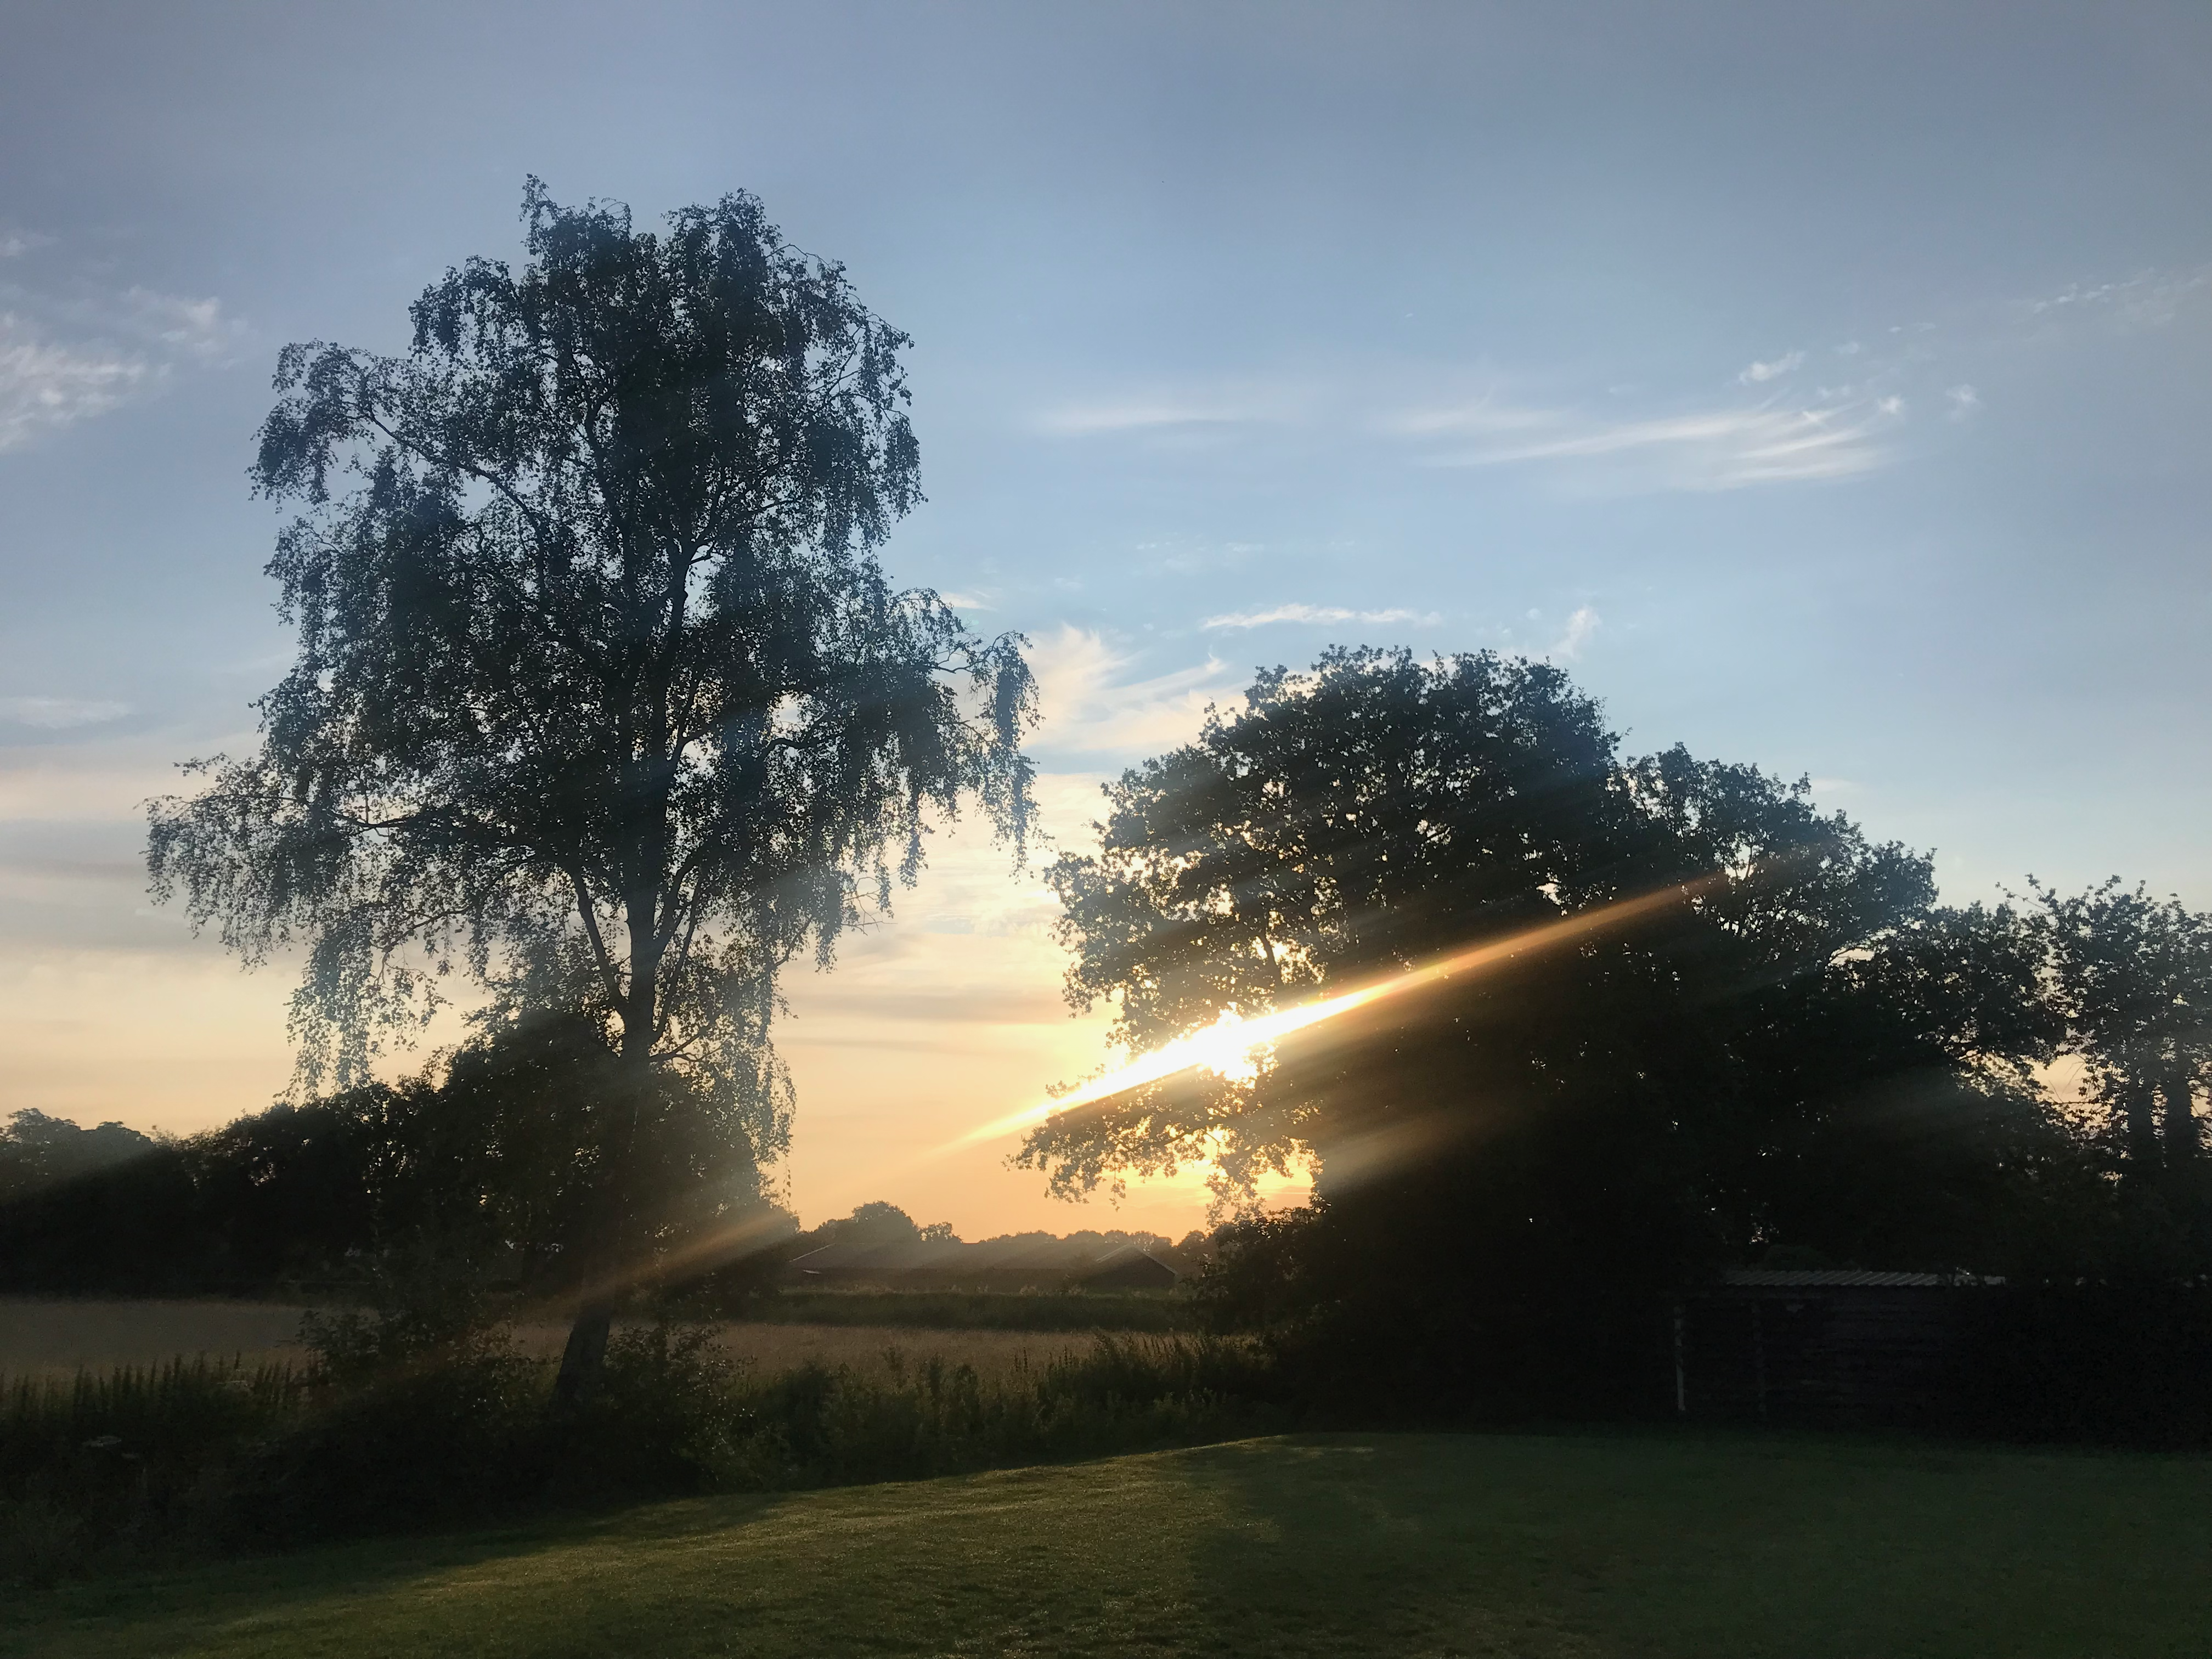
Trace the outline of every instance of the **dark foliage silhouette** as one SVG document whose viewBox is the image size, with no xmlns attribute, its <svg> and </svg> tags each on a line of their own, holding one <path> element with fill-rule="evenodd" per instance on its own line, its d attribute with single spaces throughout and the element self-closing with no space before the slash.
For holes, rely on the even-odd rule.
<svg viewBox="0 0 2212 1659">
<path fill-rule="evenodd" d="M 592 1022 L 576 1015 L 530 1017 L 466 1045 L 442 1065 L 395 1084 L 370 1084 L 297 1107 L 281 1105 L 198 1135 L 157 1142 L 138 1136 L 130 1155 L 0 1200 L 0 1286 L 70 1291 L 365 1294 L 386 1274 L 437 1273 L 488 1290 L 541 1297 L 562 1291 L 589 1244 L 611 1128 L 605 1103 L 619 1097 L 619 1062 Z M 666 1197 L 642 1222 L 647 1243 L 678 1241 L 763 1203 L 749 1145 L 726 1133 L 715 1105 L 667 1079 L 635 1129 L 637 1158 L 649 1161 L 643 1186 Z"/>
<path fill-rule="evenodd" d="M 2075 1139 L 2029 1082 L 2027 1066 L 2055 1052 L 2034 932 L 2013 911 L 1938 907 L 1928 859 L 1884 843 L 1753 768 L 1697 761 L 1680 750 L 1627 760 L 1593 703 L 1554 668 L 1480 653 L 1420 663 L 1406 653 L 1335 650 L 1308 674 L 1263 673 L 1243 711 L 1112 786 L 1100 854 L 1055 865 L 1076 1003 L 1112 998 L 1121 1031 L 1139 1047 L 1318 991 L 1345 988 L 1471 944 L 1644 894 L 1676 895 L 1634 922 L 1287 1037 L 1253 1078 L 1190 1073 L 1054 1120 L 1023 1151 L 1063 1191 L 1218 1153 L 1231 1182 L 1309 1154 L 1320 1168 L 1311 1210 L 1232 1233 L 1210 1290 L 1220 1311 L 1318 1352 L 1347 1399 L 1418 1390 L 1489 1410 L 1622 1409 L 1657 1400 L 1658 1307 L 1685 1276 L 1790 1245 L 1887 1267 L 2017 1268 L 2094 1194 Z"/>
<path fill-rule="evenodd" d="M 295 947 L 307 962 L 293 1016 L 303 1083 L 362 1084 L 383 1038 L 428 1016 L 455 971 L 489 987 L 496 1013 L 572 1010 L 599 1025 L 622 1076 L 601 1109 L 591 1252 L 603 1278 L 639 1255 L 662 1204 L 644 1129 L 672 1079 L 764 1159 L 784 1144 L 790 1092 L 768 1039 L 779 969 L 805 948 L 826 963 L 842 929 L 920 866 L 925 817 L 974 800 L 1017 837 L 1026 818 L 1028 769 L 1017 748 L 1033 700 L 1018 639 L 976 640 L 933 593 L 890 587 L 873 551 L 920 495 L 898 332 L 861 307 L 840 270 L 789 248 L 749 195 L 672 213 L 662 233 L 639 232 L 619 205 L 557 206 L 534 179 L 525 198 L 528 264 L 471 259 L 414 303 L 412 350 L 396 359 L 317 342 L 285 349 L 252 477 L 268 499 L 305 503 L 269 567 L 300 643 L 291 673 L 262 700 L 259 751 L 194 763 L 204 789 L 153 806 L 149 860 L 154 886 L 252 963 Z M 602 1297 L 580 1314 L 567 1386 L 588 1385 L 612 1310 Z"/>
</svg>

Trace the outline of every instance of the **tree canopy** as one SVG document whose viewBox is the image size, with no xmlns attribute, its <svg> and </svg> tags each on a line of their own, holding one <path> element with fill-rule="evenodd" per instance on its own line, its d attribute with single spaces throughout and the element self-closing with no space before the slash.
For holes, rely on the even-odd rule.
<svg viewBox="0 0 2212 1659">
<path fill-rule="evenodd" d="M 1320 1201 L 1302 1218 L 1256 1233 L 1304 1251 L 1272 1282 L 1363 1320 L 1434 1321 L 1527 1346 L 1538 1306 L 1578 1307 L 1577 1342 L 1608 1327 L 1601 1308 L 1659 1291 L 1698 1267 L 1789 1246 L 1888 1267 L 1980 1265 L 2027 1245 L 2020 1194 L 2067 1162 L 2068 1134 L 2026 1074 L 2055 1048 L 2033 931 L 2011 910 L 1939 907 L 1929 858 L 1865 833 L 1755 767 L 1696 760 L 1683 750 L 1626 758 L 1595 704 L 1553 667 L 1480 653 L 1421 662 L 1405 652 L 1334 650 L 1307 673 L 1263 672 L 1240 710 L 1111 786 L 1097 854 L 1055 863 L 1073 1001 L 1112 1000 L 1121 1033 L 1142 1049 L 1214 1022 L 1360 984 L 1459 949 L 1656 893 L 1635 919 L 1297 1033 L 1247 1077 L 1194 1072 L 1048 1120 L 1021 1152 L 1061 1190 L 1211 1159 L 1232 1200 L 1263 1168 L 1315 1160 Z"/>
<path fill-rule="evenodd" d="M 2191 1180 L 2202 1158 L 2202 1130 L 2194 1097 L 2212 1083 L 2212 919 L 2190 912 L 2177 898 L 2156 900 L 2140 884 L 2130 890 L 2115 878 L 2079 896 L 2064 896 L 2036 884 L 2037 918 L 2050 954 L 2057 1016 L 2064 1023 L 2068 1048 L 2083 1058 L 2092 1097 L 2106 1109 L 2121 1137 L 2124 1157 L 2131 1173 L 2152 1181 L 2163 1175 L 2169 1188 Z"/>
<path fill-rule="evenodd" d="M 301 506 L 268 567 L 299 643 L 294 668 L 262 701 L 258 750 L 191 763 L 202 789 L 151 808 L 152 885 L 252 963 L 296 950 L 307 966 L 292 1007 L 303 1084 L 363 1082 L 384 1041 L 434 1012 L 457 975 L 489 988 L 495 1014 L 556 1008 L 589 1020 L 628 1067 L 633 1095 L 675 1076 L 719 1102 L 726 1132 L 771 1156 L 787 1134 L 789 1089 L 768 1041 L 779 969 L 809 948 L 826 963 L 842 930 L 919 868 L 928 817 L 978 801 L 1002 833 L 1021 836 L 1030 772 L 1018 746 L 1034 702 L 1018 638 L 977 639 L 933 592 L 892 588 L 874 554 L 893 521 L 921 499 L 900 334 L 860 304 L 841 269 L 791 248 L 747 194 L 676 211 L 659 232 L 636 229 L 620 205 L 558 206 L 533 179 L 524 201 L 528 264 L 471 258 L 414 302 L 411 349 L 396 357 L 318 342 L 286 348 L 252 476 L 261 495 Z"/>
</svg>

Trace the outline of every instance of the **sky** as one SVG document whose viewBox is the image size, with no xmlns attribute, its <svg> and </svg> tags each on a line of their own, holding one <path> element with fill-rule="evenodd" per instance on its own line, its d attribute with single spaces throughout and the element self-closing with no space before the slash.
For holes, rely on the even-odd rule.
<svg viewBox="0 0 2212 1659">
<path fill-rule="evenodd" d="M 173 762 L 253 742 L 252 703 L 289 660 L 263 570 L 279 521 L 244 477 L 278 348 L 304 338 L 399 350 L 413 295 L 468 255 L 518 256 L 523 179 L 657 214 L 740 187 L 907 332 L 927 499 L 884 549 L 893 579 L 945 592 L 979 629 L 1029 635 L 1048 713 L 1033 749 L 1056 844 L 1080 849 L 1103 779 L 1188 737 L 1262 665 L 1308 663 L 1330 642 L 1519 651 L 1569 666 L 1640 753 L 1670 744 L 1812 780 L 1820 802 L 1935 856 L 1947 898 L 2118 876 L 2212 905 L 2212 7 L 2187 4 L 0 4 L 0 1107 L 189 1132 L 268 1103 L 289 1077 L 281 970 L 249 975 L 144 896 L 142 802 L 173 787 Z M 973 1237 L 1013 1228 L 1197 1225 L 1205 1195 L 1194 1176 L 1071 1209 L 1004 1161 L 1012 1143 L 938 1149 L 1106 1060 L 1102 1016 L 1070 1016 L 1042 880 L 957 825 L 894 921 L 788 981 L 799 1130 L 779 1180 L 808 1222 L 881 1197 Z"/>
</svg>

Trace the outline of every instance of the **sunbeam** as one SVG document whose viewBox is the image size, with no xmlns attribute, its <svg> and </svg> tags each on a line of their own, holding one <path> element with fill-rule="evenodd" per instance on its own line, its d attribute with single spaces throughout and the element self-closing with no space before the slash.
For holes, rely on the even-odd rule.
<svg viewBox="0 0 2212 1659">
<path fill-rule="evenodd" d="M 1695 897 L 1711 878 L 1670 886 L 1599 907 L 1439 957 L 1347 993 L 1249 1018 L 1225 1011 L 1214 1024 L 1139 1056 L 1060 1096 L 981 1125 L 939 1150 L 949 1152 L 1026 1129 L 1057 1115 L 1157 1082 L 1188 1069 L 1205 1068 L 1229 1076 L 1250 1075 L 1260 1051 L 1286 1036 L 1361 1008 L 1458 976 L 1492 970 L 1519 956 L 1558 946 L 1634 921 L 1651 912 Z"/>
</svg>

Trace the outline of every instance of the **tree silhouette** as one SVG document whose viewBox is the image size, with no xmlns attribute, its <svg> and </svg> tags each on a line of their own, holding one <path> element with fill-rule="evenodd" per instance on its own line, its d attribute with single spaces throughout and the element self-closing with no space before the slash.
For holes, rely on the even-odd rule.
<svg viewBox="0 0 2212 1659">
<path fill-rule="evenodd" d="M 1210 1025 L 1222 1012 L 1261 1012 L 1646 895 L 1634 918 L 1285 1036 L 1246 1076 L 1194 1071 L 1051 1118 L 1030 1134 L 1020 1155 L 1067 1193 L 1122 1175 L 1211 1164 L 1233 1199 L 1264 1169 L 1317 1160 L 1316 1203 L 1241 1234 L 1219 1286 L 1244 1313 L 1325 1339 L 1340 1370 L 1416 1370 L 1459 1401 L 1630 1398 L 1651 1349 L 1650 1308 L 1687 1273 L 1791 1245 L 1876 1267 L 2008 1266 L 2029 1194 L 2072 1146 L 2025 1072 L 2051 1050 L 2032 933 L 2011 911 L 1937 907 L 1929 860 L 1814 808 L 1807 787 L 1676 750 L 1626 759 L 1594 703 L 1553 667 L 1476 653 L 1422 663 L 1406 652 L 1334 650 L 1309 672 L 1261 674 L 1240 711 L 1112 785 L 1098 854 L 1055 863 L 1073 1001 L 1112 1000 L 1121 1031 L 1140 1050 Z"/>
<path fill-rule="evenodd" d="M 1014 636 L 977 640 L 932 592 L 892 590 L 873 551 L 920 495 L 898 333 L 859 304 L 840 269 L 791 249 L 748 194 L 670 214 L 664 234 L 635 231 L 621 205 L 557 206 L 533 178 L 525 196 L 528 264 L 470 259 L 412 305 L 413 348 L 398 358 L 316 342 L 285 349 L 252 476 L 260 494 L 306 504 L 268 566 L 299 642 L 294 669 L 262 702 L 259 751 L 190 763 L 206 787 L 151 807 L 151 884 L 252 963 L 295 948 L 307 963 L 291 1019 L 304 1084 L 361 1082 L 391 1032 L 428 1018 L 456 973 L 489 988 L 495 1013 L 566 1009 L 594 1020 L 620 1062 L 594 1265 L 603 1273 L 638 1247 L 651 1200 L 636 1182 L 653 1091 L 672 1076 L 719 1100 L 727 1128 L 772 1156 L 787 1133 L 789 1088 L 768 1040 L 779 969 L 806 947 L 826 964 L 841 931 L 920 867 L 926 816 L 979 800 L 1001 833 L 1021 836 L 1030 773 L 1017 743 L 1032 717 L 1033 686 Z M 589 1384 L 611 1309 L 603 1297 L 584 1306 L 562 1369 L 565 1396 Z"/>
<path fill-rule="evenodd" d="M 2065 896 L 2032 883 L 2050 962 L 2052 986 L 2069 1048 L 2084 1058 L 2093 1097 L 2107 1110 L 2119 1132 L 2125 1170 L 2135 1189 L 2163 1186 L 2171 1197 L 2192 1192 L 2201 1180 L 2202 1127 L 2195 1100 L 2212 1079 L 2212 919 L 2190 911 L 2178 899 L 2155 900 L 2142 884 L 2129 890 L 2116 877 L 2078 896 Z"/>
</svg>

